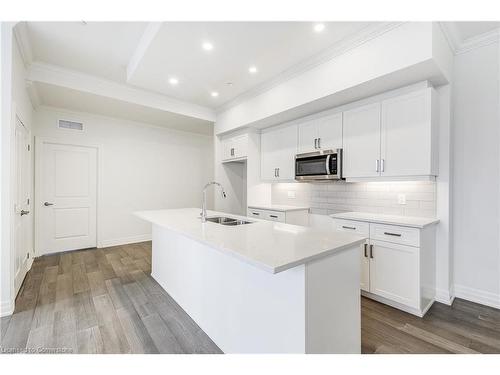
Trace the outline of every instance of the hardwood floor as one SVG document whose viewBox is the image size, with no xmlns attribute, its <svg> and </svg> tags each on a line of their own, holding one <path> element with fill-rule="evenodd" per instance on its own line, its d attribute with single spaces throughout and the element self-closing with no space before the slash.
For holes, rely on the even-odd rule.
<svg viewBox="0 0 500 375">
<path fill-rule="evenodd" d="M 1 319 L 2 352 L 29 351 L 45 348 L 49 352 L 96 353 L 222 353 L 209 338 L 166 292 L 151 277 L 151 242 L 101 249 L 93 249 L 70 252 L 37 258 L 26 278 L 16 301 L 16 309 L 13 315 Z M 362 353 L 500 353 L 500 310 L 457 299 L 451 307 L 435 303 L 426 316 L 422 319 L 362 297 Z"/>
<path fill-rule="evenodd" d="M 22 286 L 16 301 L 16 308 L 12 317 L 2 318 L 2 347 L 4 352 L 9 352 L 11 348 L 28 349 L 49 348 L 48 352 L 61 352 L 52 348 L 63 348 L 62 352 L 81 353 L 222 353 L 219 349 L 197 325 L 151 277 L 151 242 L 100 249 L 92 249 L 45 256 L 36 259 Z"/>
</svg>

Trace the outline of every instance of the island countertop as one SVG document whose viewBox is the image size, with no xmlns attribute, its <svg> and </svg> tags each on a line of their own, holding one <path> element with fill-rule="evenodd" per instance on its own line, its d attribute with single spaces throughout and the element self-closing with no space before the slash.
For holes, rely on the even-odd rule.
<svg viewBox="0 0 500 375">
<path fill-rule="evenodd" d="M 320 230 L 314 228 L 254 219 L 215 211 L 207 211 L 208 217 L 219 216 L 230 217 L 249 221 L 253 223 L 235 226 L 227 226 L 212 222 L 200 223 L 200 208 L 183 208 L 179 209 L 154 210 L 135 212 L 137 216 L 156 225 L 176 232 L 196 241 L 272 273 L 277 273 L 326 256 L 364 242 L 365 238 L 357 235 L 341 232 Z"/>
</svg>

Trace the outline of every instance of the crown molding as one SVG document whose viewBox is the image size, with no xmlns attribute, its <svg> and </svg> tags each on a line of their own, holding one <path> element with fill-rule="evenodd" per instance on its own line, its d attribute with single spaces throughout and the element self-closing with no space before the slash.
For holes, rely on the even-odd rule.
<svg viewBox="0 0 500 375">
<path fill-rule="evenodd" d="M 455 52 L 456 55 L 468 52 L 472 50 L 486 46 L 492 44 L 500 42 L 500 28 L 498 28 L 480 35 L 467 39 L 463 42 Z"/>
<path fill-rule="evenodd" d="M 317 66 L 335 58 L 376 38 L 404 24 L 406 22 L 384 22 L 384 23 L 366 27 L 353 35 L 340 41 L 323 51 L 306 59 L 299 63 L 285 70 L 275 77 L 239 95 L 235 98 L 227 102 L 216 108 L 216 113 L 221 113 L 237 105 L 242 102 L 266 92 L 282 83 L 291 79 Z"/>
<path fill-rule="evenodd" d="M 14 33 L 15 39 L 19 48 L 20 53 L 25 66 L 28 67 L 33 61 L 33 55 L 32 48 L 27 27 L 27 23 L 23 21 L 24 22 L 18 22 L 13 29 Z"/>
<path fill-rule="evenodd" d="M 39 62 L 33 62 L 27 71 L 27 80 L 37 82 L 58 86 L 89 93 L 122 101 L 136 104 L 203 120 L 211 122 L 215 122 L 215 111 L 210 108 L 183 101 L 164 95 L 108 80 L 58 66 Z"/>
<path fill-rule="evenodd" d="M 460 34 L 454 22 L 439 22 L 439 25 L 454 55 L 457 55 L 468 52 L 481 47 L 500 42 L 500 28 L 495 29 L 485 33 L 463 40 L 461 39 Z"/>
</svg>

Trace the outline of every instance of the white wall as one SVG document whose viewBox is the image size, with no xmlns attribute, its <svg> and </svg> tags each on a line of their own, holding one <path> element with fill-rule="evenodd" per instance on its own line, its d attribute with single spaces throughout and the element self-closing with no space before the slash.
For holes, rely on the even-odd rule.
<svg viewBox="0 0 500 375">
<path fill-rule="evenodd" d="M 99 145 L 98 234 L 98 245 L 103 246 L 144 240 L 150 238 L 151 230 L 149 224 L 133 216 L 133 212 L 139 210 L 201 206 L 201 191 L 204 184 L 213 178 L 213 137 L 205 135 L 177 131 L 166 128 L 83 113 L 78 113 L 41 106 L 35 113 L 34 122 L 34 130 L 35 136 L 55 138 L 63 142 L 72 142 Z M 57 129 L 57 122 L 60 118 L 83 122 L 85 129 L 84 134 L 74 134 L 69 131 Z M 212 207 L 213 194 L 208 194 L 209 200 L 208 205 Z M 42 198 L 36 197 L 37 205 Z"/>
<path fill-rule="evenodd" d="M 455 65 L 454 94 L 454 124 L 452 132 L 453 140 L 453 234 L 454 256 L 454 279 L 456 296 L 495 306 L 500 307 L 500 292 L 499 193 L 500 176 L 499 107 L 499 47 L 497 43 L 474 49 L 456 56 Z"/>
</svg>

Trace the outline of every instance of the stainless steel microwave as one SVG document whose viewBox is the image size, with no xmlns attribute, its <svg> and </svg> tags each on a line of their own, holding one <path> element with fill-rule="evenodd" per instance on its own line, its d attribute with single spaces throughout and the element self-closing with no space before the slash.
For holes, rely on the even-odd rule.
<svg viewBox="0 0 500 375">
<path fill-rule="evenodd" d="M 337 149 L 335 150 L 323 150 L 314 152 L 299 154 L 295 156 L 295 179 L 299 181 L 316 180 L 335 180 L 342 179 L 342 149 Z"/>
</svg>

